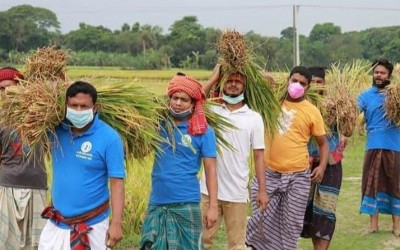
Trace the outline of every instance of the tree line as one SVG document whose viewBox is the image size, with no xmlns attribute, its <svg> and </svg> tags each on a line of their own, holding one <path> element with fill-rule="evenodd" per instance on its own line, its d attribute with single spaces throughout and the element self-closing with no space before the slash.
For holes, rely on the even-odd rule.
<svg viewBox="0 0 400 250">
<path fill-rule="evenodd" d="M 70 51 L 69 65 L 102 66 L 117 66 L 125 68 L 148 69 L 156 69 L 176 67 L 211 69 L 217 61 L 218 57 L 216 49 L 217 40 L 222 30 L 210 27 L 204 27 L 198 23 L 197 16 L 186 16 L 174 22 L 165 34 L 161 27 L 157 25 L 141 24 L 137 21 L 132 24 L 124 23 L 119 30 L 112 30 L 103 26 L 97 26 L 81 23 L 78 29 L 62 35 L 60 29 L 60 24 L 55 13 L 47 9 L 28 5 L 18 5 L 0 13 L 0 63 L 17 64 L 31 51 L 44 46 L 54 45 Z M 383 57 L 395 62 L 400 62 L 400 26 L 367 29 L 362 31 L 342 32 L 340 27 L 332 23 L 315 24 L 308 36 L 300 35 L 300 54 L 302 65 L 312 65 L 327 66 L 331 63 L 338 62 L 346 63 L 355 59 L 361 59 L 372 60 Z M 294 31 L 291 26 L 281 31 L 280 37 L 263 36 L 252 31 L 246 32 L 245 37 L 249 46 L 256 56 L 258 60 L 270 70 L 286 68 L 293 66 L 293 39 Z"/>
</svg>

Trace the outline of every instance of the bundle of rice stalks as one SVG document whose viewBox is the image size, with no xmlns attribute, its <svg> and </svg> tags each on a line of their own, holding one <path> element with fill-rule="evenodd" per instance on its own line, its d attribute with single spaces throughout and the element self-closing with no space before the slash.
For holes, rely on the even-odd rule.
<svg viewBox="0 0 400 250">
<path fill-rule="evenodd" d="M 115 83 L 111 84 L 96 84 L 94 85 L 98 92 L 98 111 L 101 119 L 117 130 L 120 134 L 124 142 L 127 158 L 133 157 L 141 159 L 148 155 L 148 153 L 158 147 L 159 142 L 163 140 L 158 133 L 158 128 L 161 117 L 159 114 L 160 106 L 150 98 L 151 94 L 144 88 L 134 83 Z M 16 130 L 20 135 L 22 142 L 33 147 L 39 143 L 49 144 L 49 133 L 54 133 L 56 127 L 64 120 L 65 104 L 65 93 L 68 86 L 64 81 L 44 81 L 36 79 L 35 82 L 27 82 L 8 88 L 2 100 L 0 114 L 5 118 L 0 121 L 2 127 L 10 128 Z"/>
<path fill-rule="evenodd" d="M 337 84 L 341 87 L 346 88 L 351 96 L 356 96 L 363 90 L 371 86 L 371 75 L 369 75 L 372 69 L 370 64 L 368 61 L 360 60 L 356 60 L 352 62 L 342 65 L 339 63 L 330 65 L 329 69 L 326 75 L 326 82 L 328 85 L 333 84 Z"/>
<path fill-rule="evenodd" d="M 123 139 L 125 146 L 125 150 L 128 157 L 133 157 L 137 159 L 142 159 L 155 149 L 159 147 L 159 143 L 165 140 L 159 136 L 159 124 L 162 117 L 160 114 L 165 107 L 161 102 L 156 100 L 159 98 L 150 93 L 143 87 L 131 82 L 119 82 L 121 83 L 103 84 L 95 84 L 98 94 L 98 100 L 99 114 L 101 119 L 118 131 Z"/>
<path fill-rule="evenodd" d="M 331 128 L 337 126 L 339 132 L 346 136 L 351 136 L 355 128 L 358 116 L 358 110 L 357 105 L 355 99 L 350 96 L 344 92 L 347 90 L 338 90 L 336 95 L 330 95 L 325 97 L 322 103 L 325 112 L 323 113 L 324 119 L 327 125 Z"/>
<path fill-rule="evenodd" d="M 1 103 L 0 114 L 2 118 L 0 121 L 1 126 L 13 130 L 18 131 L 21 139 L 24 144 L 33 146 L 41 142 L 48 142 L 48 132 L 54 131 L 64 117 L 65 107 L 64 109 L 65 97 L 65 91 L 67 87 L 64 81 L 55 81 L 49 84 L 45 81 L 37 79 L 34 83 L 23 81 L 18 85 L 8 87 L 1 99 Z"/>
<path fill-rule="evenodd" d="M 350 136 L 352 134 L 357 122 L 357 118 L 359 113 L 356 101 L 356 97 L 360 91 L 370 85 L 369 81 L 370 77 L 368 73 L 371 69 L 370 65 L 362 61 L 356 61 L 350 64 L 346 64 L 342 67 L 338 64 L 331 65 L 326 78 L 326 89 L 323 104 L 323 109 L 325 110 L 324 117 L 325 121 L 331 129 L 334 125 L 338 127 L 338 131 L 346 136 Z"/>
<path fill-rule="evenodd" d="M 218 43 L 218 49 L 221 56 L 219 62 L 221 65 L 221 79 L 219 83 L 219 88 L 222 93 L 224 85 L 227 81 L 230 74 L 237 72 L 243 73 L 246 77 L 245 92 L 245 99 L 249 107 L 253 110 L 257 112 L 262 116 L 266 131 L 275 131 L 278 126 L 278 120 L 281 110 L 281 105 L 275 97 L 273 92 L 266 78 L 263 74 L 263 68 L 256 63 L 256 56 L 246 47 L 244 37 L 236 31 L 226 31 L 221 36 Z"/>
<path fill-rule="evenodd" d="M 24 74 L 26 79 L 30 81 L 42 80 L 46 79 L 50 80 L 65 79 L 65 74 L 67 59 L 67 53 L 63 50 L 57 49 L 53 46 L 54 47 L 48 47 L 40 48 L 31 56 L 26 60 L 25 65 Z"/>
<path fill-rule="evenodd" d="M 218 40 L 217 47 L 219 53 L 223 60 L 220 62 L 223 66 L 223 71 L 228 72 L 239 72 L 243 73 L 247 61 L 247 57 L 246 46 L 244 38 L 240 33 L 234 30 L 228 30 L 222 34 Z"/>
<path fill-rule="evenodd" d="M 394 68 L 391 79 L 391 82 L 396 84 L 400 83 L 400 63 L 398 63 L 394 65 Z"/>
<path fill-rule="evenodd" d="M 384 107 L 385 105 L 385 112 L 386 117 L 392 121 L 396 126 L 400 126 L 400 114 L 399 110 L 400 104 L 400 84 L 391 84 L 386 87 L 386 97 Z"/>
</svg>

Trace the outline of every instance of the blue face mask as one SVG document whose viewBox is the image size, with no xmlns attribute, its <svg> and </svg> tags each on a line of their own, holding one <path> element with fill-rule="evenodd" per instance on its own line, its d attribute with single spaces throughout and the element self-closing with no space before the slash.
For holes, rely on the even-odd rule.
<svg viewBox="0 0 400 250">
<path fill-rule="evenodd" d="M 235 97 L 231 97 L 226 95 L 223 93 L 223 100 L 229 104 L 236 104 L 244 100 L 244 93 L 241 94 Z"/>
<path fill-rule="evenodd" d="M 71 108 L 67 107 L 66 116 L 66 117 L 73 125 L 75 127 L 79 129 L 83 128 L 84 127 L 92 121 L 94 117 L 93 110 L 93 109 L 84 110 L 80 111 L 77 111 Z"/>
<path fill-rule="evenodd" d="M 191 107 L 188 109 L 184 111 L 179 112 L 175 112 L 170 105 L 169 110 L 169 112 L 175 119 L 180 120 L 185 120 L 189 119 L 189 118 L 192 113 L 192 107 Z"/>
</svg>

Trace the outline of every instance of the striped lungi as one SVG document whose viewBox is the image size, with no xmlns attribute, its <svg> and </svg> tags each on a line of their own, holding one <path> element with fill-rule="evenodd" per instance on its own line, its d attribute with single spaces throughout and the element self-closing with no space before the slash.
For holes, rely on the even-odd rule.
<svg viewBox="0 0 400 250">
<path fill-rule="evenodd" d="M 38 246 L 38 244 L 41 232 L 46 222 L 40 215 L 46 204 L 46 190 L 40 189 L 30 189 L 16 188 L 0 186 L 0 249 L 31 249 Z"/>
<path fill-rule="evenodd" d="M 342 165 L 340 161 L 338 163 L 327 166 L 321 183 L 311 185 L 311 189 L 304 220 L 304 226 L 301 235 L 303 238 L 317 237 L 331 242 L 335 229 L 336 221 L 336 207 L 342 181 Z M 313 169 L 319 165 L 319 161 L 313 161 Z"/>
<path fill-rule="evenodd" d="M 362 200 L 360 210 L 360 212 L 372 215 L 377 214 L 375 213 L 390 214 L 400 216 L 400 152 L 393 151 L 389 150 L 377 149 L 375 150 L 368 150 L 365 156 L 362 183 Z"/>
<path fill-rule="evenodd" d="M 310 170 L 294 173 L 282 174 L 266 168 L 266 184 L 269 201 L 267 209 L 263 214 L 259 209 L 256 202 L 258 189 L 258 183 L 256 178 L 252 179 L 251 192 L 251 202 L 253 211 L 253 215 L 248 222 L 246 236 L 246 244 L 254 249 L 262 250 L 266 249 L 271 250 L 296 249 L 297 242 L 303 227 L 303 220 L 310 188 Z"/>
<path fill-rule="evenodd" d="M 149 250 L 169 249 L 180 250 L 195 250 L 202 249 L 201 238 L 202 225 L 201 212 L 199 203 L 173 203 L 175 204 L 161 205 L 157 206 L 149 205 L 147 211 L 145 219 L 142 228 L 142 236 L 140 244 L 140 249 Z"/>
</svg>

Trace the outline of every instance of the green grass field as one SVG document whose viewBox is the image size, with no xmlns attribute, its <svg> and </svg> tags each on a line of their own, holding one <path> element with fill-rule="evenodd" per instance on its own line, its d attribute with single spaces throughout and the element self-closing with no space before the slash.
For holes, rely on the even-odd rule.
<svg viewBox="0 0 400 250">
<path fill-rule="evenodd" d="M 400 249 L 400 238 L 394 237 L 391 233 L 391 216 L 380 216 L 380 232 L 370 235 L 366 234 L 369 220 L 368 215 L 359 215 L 361 174 L 364 151 L 364 142 L 365 138 L 356 135 L 351 140 L 345 155 L 345 159 L 343 165 L 344 177 L 337 210 L 337 225 L 335 234 L 330 249 L 337 250 L 361 250 L 365 249 L 378 250 Z M 124 217 L 124 231 L 125 233 L 123 241 L 119 244 L 118 249 L 138 249 L 137 245 L 140 239 L 139 233 L 137 229 L 144 217 L 144 210 L 147 204 L 147 200 L 150 189 L 151 157 L 143 162 L 128 162 L 128 176 L 126 182 L 126 207 Z M 94 68 L 70 67 L 68 70 L 68 75 L 72 80 L 85 79 L 89 81 L 99 81 L 103 82 L 108 80 L 117 81 L 135 81 L 157 93 L 165 93 L 167 88 L 168 81 L 180 70 L 143 71 L 121 70 L 117 68 L 108 68 L 104 69 Z M 216 243 L 215 249 L 227 249 L 227 240 L 225 230 L 220 230 Z M 200 80 L 204 80 L 212 74 L 208 71 L 184 71 L 184 73 L 191 75 Z M 313 248 L 310 240 L 301 239 L 298 245 L 298 249 L 307 250 Z"/>
</svg>

